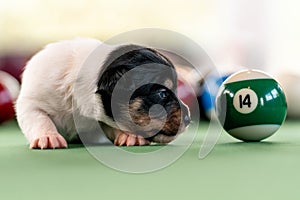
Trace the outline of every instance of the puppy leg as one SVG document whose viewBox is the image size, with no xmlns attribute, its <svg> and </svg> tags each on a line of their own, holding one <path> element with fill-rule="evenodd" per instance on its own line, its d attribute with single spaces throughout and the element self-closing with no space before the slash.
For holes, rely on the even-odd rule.
<svg viewBox="0 0 300 200">
<path fill-rule="evenodd" d="M 25 136 L 28 140 L 30 144 L 30 149 L 36 148 L 45 149 L 49 148 L 53 149 L 58 148 L 66 148 L 67 144 L 66 140 L 59 134 L 54 124 L 48 115 L 48 114 L 34 106 L 35 104 L 28 102 L 22 104 L 20 101 L 17 104 L 17 119 L 20 126 Z"/>
<path fill-rule="evenodd" d="M 122 131 L 116 129 L 114 130 L 115 134 L 115 137 L 114 144 L 118 146 L 125 146 L 123 145 L 130 146 L 136 146 L 149 145 L 150 143 L 150 142 L 141 136 L 132 134 L 131 133 Z"/>
</svg>

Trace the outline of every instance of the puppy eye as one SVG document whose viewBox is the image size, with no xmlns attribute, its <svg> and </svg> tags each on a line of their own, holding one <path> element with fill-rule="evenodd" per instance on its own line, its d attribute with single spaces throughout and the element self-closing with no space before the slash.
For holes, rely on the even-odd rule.
<svg viewBox="0 0 300 200">
<path fill-rule="evenodd" d="M 164 99 L 168 97 L 168 93 L 166 89 L 161 89 L 160 91 L 159 89 L 158 96 L 162 99 Z"/>
</svg>

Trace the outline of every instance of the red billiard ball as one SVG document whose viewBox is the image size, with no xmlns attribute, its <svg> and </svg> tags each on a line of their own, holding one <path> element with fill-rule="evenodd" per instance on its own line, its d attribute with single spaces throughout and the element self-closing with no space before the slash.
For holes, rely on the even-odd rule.
<svg viewBox="0 0 300 200">
<path fill-rule="evenodd" d="M 20 86 L 18 81 L 13 77 L 7 73 L 2 71 L 0 71 L 0 123 L 7 121 L 14 118 L 15 114 L 14 107 L 14 103 L 19 93 Z"/>
<path fill-rule="evenodd" d="M 7 121 L 13 118 L 15 114 L 14 112 L 13 105 L 13 101 L 11 95 L 10 95 L 8 90 L 4 85 L 0 83 L 0 123 Z"/>
<path fill-rule="evenodd" d="M 195 106 L 197 105 L 197 94 L 199 81 L 198 81 L 197 77 L 194 76 L 195 72 L 191 69 L 187 67 L 185 67 L 185 68 L 181 66 L 182 67 L 177 67 L 178 80 L 177 87 L 177 94 L 180 100 L 182 101 L 191 109 Z"/>
<path fill-rule="evenodd" d="M 20 82 L 21 82 L 21 75 L 23 71 L 23 68 L 31 56 L 30 57 L 29 53 L 17 53 L 15 54 L 11 54 L 1 55 L 0 58 L 0 70 L 6 72 L 12 76 Z"/>
<path fill-rule="evenodd" d="M 191 89 L 187 84 L 180 80 L 178 80 L 178 85 L 177 90 L 178 96 L 186 105 L 191 106 L 193 105 L 194 97 L 194 96 Z"/>
</svg>

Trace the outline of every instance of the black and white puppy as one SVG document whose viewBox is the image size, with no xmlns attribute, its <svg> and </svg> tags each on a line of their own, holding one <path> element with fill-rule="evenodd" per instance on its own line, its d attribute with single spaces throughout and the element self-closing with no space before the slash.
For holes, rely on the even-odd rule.
<svg viewBox="0 0 300 200">
<path fill-rule="evenodd" d="M 168 143 L 175 139 L 178 134 L 184 131 L 190 122 L 189 109 L 176 97 L 177 77 L 176 73 L 165 73 L 156 66 L 167 66 L 174 71 L 174 67 L 170 60 L 154 49 L 136 45 L 106 45 L 105 49 L 100 52 L 98 61 L 94 63 L 90 60 L 88 69 L 82 72 L 82 66 L 99 45 L 103 45 L 100 41 L 93 39 L 77 39 L 64 41 L 47 45 L 44 49 L 36 54 L 25 67 L 20 94 L 16 103 L 17 120 L 22 131 L 30 143 L 30 148 L 67 148 L 67 142 L 71 142 L 78 137 L 74 120 L 74 109 L 78 110 L 80 115 L 94 119 L 111 129 L 106 136 L 116 145 L 146 145 L 152 142 L 161 143 Z M 123 98 L 119 98 L 117 103 L 112 103 L 112 96 L 119 79 L 132 69 L 132 75 L 127 84 L 119 86 L 117 94 L 132 94 L 128 102 L 123 102 Z M 165 108 L 165 115 L 157 113 L 153 117 L 149 115 L 150 108 L 158 104 Z M 134 70 L 139 65 L 154 65 L 145 71 Z M 150 83 L 137 87 L 133 87 L 146 80 Z M 138 130 L 132 129 L 132 123 L 142 128 Z M 126 117 L 124 110 L 128 111 L 130 118 Z M 163 126 L 159 123 L 165 117 Z M 123 128 L 119 127 L 120 122 Z M 151 123 L 151 128 L 147 127 Z M 155 84 L 158 82 L 163 84 Z"/>
</svg>

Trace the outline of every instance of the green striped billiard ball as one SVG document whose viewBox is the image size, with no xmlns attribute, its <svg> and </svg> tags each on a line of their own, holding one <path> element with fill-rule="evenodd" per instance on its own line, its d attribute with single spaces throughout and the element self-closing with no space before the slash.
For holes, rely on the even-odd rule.
<svg viewBox="0 0 300 200">
<path fill-rule="evenodd" d="M 244 70 L 236 73 L 227 78 L 220 87 L 216 100 L 216 111 L 219 121 L 223 127 L 231 136 L 244 141 L 260 141 L 270 136 L 277 131 L 285 120 L 287 109 L 286 97 L 279 83 L 269 75 L 259 70 Z"/>
</svg>

